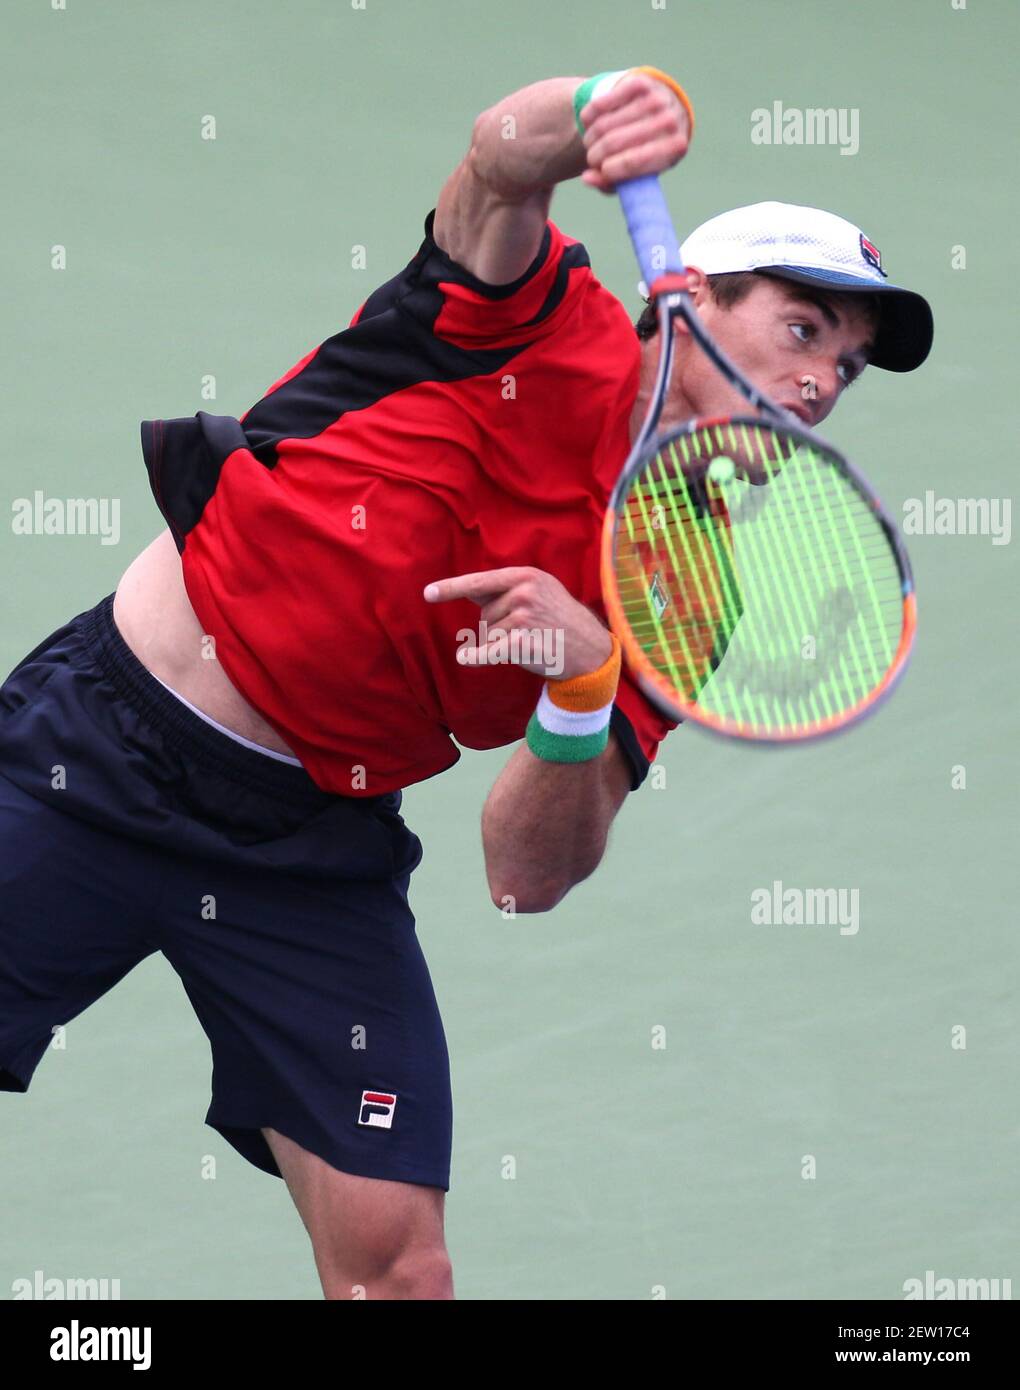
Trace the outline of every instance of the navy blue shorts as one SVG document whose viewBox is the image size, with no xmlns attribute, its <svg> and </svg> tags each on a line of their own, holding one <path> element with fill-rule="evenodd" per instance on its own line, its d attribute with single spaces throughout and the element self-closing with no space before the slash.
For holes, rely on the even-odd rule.
<svg viewBox="0 0 1020 1390">
<path fill-rule="evenodd" d="M 349 799 L 320 790 L 303 769 L 247 748 L 207 725 L 149 674 L 125 643 L 112 619 L 113 595 L 54 632 L 18 665 L 0 689 L 0 1090 L 24 1092 L 57 1027 L 71 1021 L 151 953 L 160 950 L 178 974 L 211 1045 L 213 1072 L 207 1122 L 260 1170 L 281 1177 L 261 1127 L 272 1127 L 345 1173 L 448 1188 L 452 1139 L 449 1061 L 439 1010 L 407 897 L 410 874 L 421 860 L 421 844 L 400 816 L 401 794 Z"/>
</svg>

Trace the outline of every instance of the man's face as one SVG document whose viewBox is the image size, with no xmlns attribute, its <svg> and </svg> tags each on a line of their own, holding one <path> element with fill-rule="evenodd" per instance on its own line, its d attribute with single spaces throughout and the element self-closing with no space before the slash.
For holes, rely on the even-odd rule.
<svg viewBox="0 0 1020 1390">
<path fill-rule="evenodd" d="M 814 292 L 792 282 L 761 276 L 743 299 L 729 307 L 720 306 L 714 299 L 706 281 L 699 272 L 691 289 L 699 314 L 713 338 L 744 373 L 773 400 L 791 410 L 812 427 L 829 416 L 841 393 L 865 369 L 875 327 L 872 316 L 862 309 L 860 298 L 852 294 L 815 296 Z M 681 323 L 678 334 L 674 389 L 682 397 L 687 413 L 705 417 L 749 410 L 745 398 L 728 384 L 694 344 Z"/>
</svg>

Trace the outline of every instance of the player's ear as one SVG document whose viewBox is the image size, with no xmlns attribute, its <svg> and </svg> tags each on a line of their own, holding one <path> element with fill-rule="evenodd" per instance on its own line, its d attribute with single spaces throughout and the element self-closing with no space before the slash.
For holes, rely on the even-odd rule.
<svg viewBox="0 0 1020 1390">
<path fill-rule="evenodd" d="M 707 276 L 698 266 L 686 266 L 688 280 L 688 289 L 697 306 L 710 294 Z"/>
<path fill-rule="evenodd" d="M 685 266 L 688 278 L 688 290 L 693 300 L 696 309 L 700 309 L 710 294 L 707 277 L 701 269 L 695 266 Z M 689 331 L 682 318 L 678 316 L 674 322 L 674 332 L 679 335 L 689 335 Z"/>
</svg>

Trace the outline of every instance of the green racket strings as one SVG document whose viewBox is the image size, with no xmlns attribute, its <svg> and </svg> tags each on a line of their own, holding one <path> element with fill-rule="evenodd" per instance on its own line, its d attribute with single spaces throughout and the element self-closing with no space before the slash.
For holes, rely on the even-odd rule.
<svg viewBox="0 0 1020 1390">
<path fill-rule="evenodd" d="M 623 506 L 616 538 L 616 574 L 624 618 L 656 673 L 673 687 L 679 699 L 741 730 L 765 736 L 806 733 L 853 710 L 879 686 L 897 653 L 903 614 L 902 583 L 895 556 L 876 512 L 824 448 L 768 425 L 722 423 L 679 436 L 648 461 L 634 479 Z"/>
</svg>

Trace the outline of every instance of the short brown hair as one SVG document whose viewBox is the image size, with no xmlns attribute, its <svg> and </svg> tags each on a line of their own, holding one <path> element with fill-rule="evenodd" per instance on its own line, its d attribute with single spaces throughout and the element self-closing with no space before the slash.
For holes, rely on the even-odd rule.
<svg viewBox="0 0 1020 1390">
<path fill-rule="evenodd" d="M 843 294 L 852 294 L 861 309 L 871 316 L 877 326 L 881 315 L 881 303 L 879 294 L 853 291 L 825 290 L 790 280 L 764 270 L 726 273 L 708 275 L 706 279 L 714 301 L 722 307 L 730 308 L 745 299 L 760 278 L 780 280 L 801 297 L 811 300 L 823 295 L 837 297 Z M 658 329 L 658 314 L 654 304 L 648 303 L 635 324 L 637 336 L 643 341 L 654 337 Z"/>
</svg>

